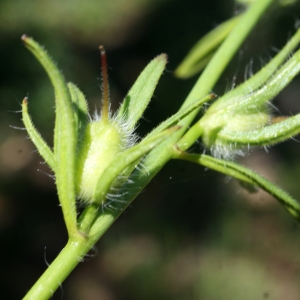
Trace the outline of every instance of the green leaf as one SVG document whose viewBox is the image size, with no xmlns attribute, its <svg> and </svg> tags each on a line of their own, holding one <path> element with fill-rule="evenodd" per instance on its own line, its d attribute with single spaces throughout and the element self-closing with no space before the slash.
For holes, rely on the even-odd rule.
<svg viewBox="0 0 300 300">
<path fill-rule="evenodd" d="M 22 106 L 22 119 L 25 126 L 28 134 L 30 138 L 34 144 L 37 148 L 39 153 L 50 167 L 54 172 L 55 170 L 55 164 L 54 155 L 52 151 L 40 134 L 36 129 L 34 126 L 29 114 L 28 113 L 28 102 L 27 97 L 23 99 Z"/>
<path fill-rule="evenodd" d="M 175 75 L 180 78 L 188 78 L 196 74 L 202 70 L 207 64 L 210 60 L 214 54 L 216 49 L 224 40 L 240 19 L 242 15 L 233 18 L 221 24 L 217 27 L 211 31 L 198 41 L 194 47 L 190 51 L 183 61 L 177 68 L 175 71 Z"/>
<path fill-rule="evenodd" d="M 192 154 L 181 152 L 177 150 L 174 155 L 174 158 L 181 159 L 196 163 L 212 169 L 235 178 L 237 179 L 261 188 L 266 191 L 272 195 L 282 204 L 283 204 L 290 214 L 300 223 L 300 206 L 299 202 L 286 193 L 286 192 L 271 182 L 255 172 L 238 164 L 231 162 L 219 159 L 206 155 Z"/>
<path fill-rule="evenodd" d="M 50 79 L 55 91 L 56 115 L 54 137 L 54 148 L 55 170 L 56 182 L 59 198 L 61 204 L 66 225 L 70 236 L 78 234 L 77 225 L 77 220 L 75 192 L 75 167 L 76 151 L 77 131 L 72 100 L 67 85 L 63 76 L 55 64 L 44 49 L 36 41 L 23 34 L 22 39 L 26 46 L 34 55 L 45 69 Z"/>
<path fill-rule="evenodd" d="M 140 119 L 153 95 L 155 89 L 159 79 L 163 72 L 167 62 L 167 57 L 165 54 L 161 54 L 151 61 L 142 72 L 128 93 L 123 102 L 117 113 L 117 118 L 121 118 L 127 120 L 129 124 L 129 129 L 133 129 L 139 119 Z"/>
</svg>

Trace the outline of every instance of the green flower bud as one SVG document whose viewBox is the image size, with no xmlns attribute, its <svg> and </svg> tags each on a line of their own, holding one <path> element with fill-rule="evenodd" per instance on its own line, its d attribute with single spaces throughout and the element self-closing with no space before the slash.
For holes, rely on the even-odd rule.
<svg viewBox="0 0 300 300">
<path fill-rule="evenodd" d="M 76 195 L 82 200 L 88 202 L 92 201 L 97 184 L 99 180 L 107 168 L 109 167 L 119 154 L 129 147 L 133 145 L 136 139 L 133 132 L 134 128 L 121 116 L 117 115 L 118 116 L 112 119 L 109 109 L 109 90 L 107 69 L 106 54 L 104 48 L 100 46 L 102 66 L 102 91 L 103 93 L 101 117 L 96 116 L 94 121 L 89 122 L 86 126 L 83 135 L 83 137 L 79 144 L 78 155 L 75 174 L 76 190 Z"/>
<path fill-rule="evenodd" d="M 78 158 L 76 168 L 76 194 L 84 201 L 88 201 L 92 199 L 95 187 L 99 179 L 107 167 L 113 162 L 117 155 L 126 149 L 129 143 L 128 140 L 130 133 L 126 132 L 122 126 L 118 121 L 112 119 L 104 120 L 97 121 L 91 121 L 86 127 L 78 154 Z"/>
<path fill-rule="evenodd" d="M 235 132 L 249 132 L 263 127 L 269 124 L 271 117 L 267 105 L 260 105 L 259 107 L 255 107 L 246 99 L 239 101 L 237 100 L 226 106 L 222 101 L 220 106 L 218 101 L 209 108 L 203 117 L 199 122 L 199 125 L 203 131 L 202 138 L 205 145 L 212 153 L 216 157 L 232 158 L 236 155 L 244 155 L 244 149 L 247 144 L 242 145 L 234 143 L 230 140 L 225 139 L 222 137 Z M 222 100 L 222 98 L 218 100 Z"/>
<path fill-rule="evenodd" d="M 270 111 L 270 101 L 300 72 L 300 52 L 299 50 L 277 70 L 274 74 L 270 75 L 270 71 L 281 61 L 277 59 L 285 53 L 285 47 L 267 66 L 238 87 L 217 100 L 206 112 L 197 124 L 199 133 L 201 134 L 205 145 L 215 157 L 230 159 L 237 155 L 244 155 L 246 150 L 253 146 L 268 146 L 285 140 L 297 134 L 297 126 L 299 126 L 299 115 L 283 119 L 279 123 L 273 120 Z"/>
</svg>

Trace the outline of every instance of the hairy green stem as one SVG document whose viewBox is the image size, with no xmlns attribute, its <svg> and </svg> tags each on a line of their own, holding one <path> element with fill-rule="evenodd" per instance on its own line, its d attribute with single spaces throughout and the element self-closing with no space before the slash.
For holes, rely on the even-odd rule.
<svg viewBox="0 0 300 300">
<path fill-rule="evenodd" d="M 43 274 L 22 300 L 37 300 L 50 299 L 56 290 L 61 286 L 63 282 L 77 265 L 79 263 L 84 261 L 84 257 L 94 246 L 98 240 L 115 221 L 122 211 L 117 211 L 111 214 L 104 214 L 97 218 L 97 222 L 102 224 L 97 227 L 97 232 L 90 231 L 89 236 L 85 236 L 84 234 L 71 237 L 66 245 L 56 258 L 49 266 Z M 91 221 L 93 220 L 95 211 L 89 210 L 88 215 Z"/>
</svg>

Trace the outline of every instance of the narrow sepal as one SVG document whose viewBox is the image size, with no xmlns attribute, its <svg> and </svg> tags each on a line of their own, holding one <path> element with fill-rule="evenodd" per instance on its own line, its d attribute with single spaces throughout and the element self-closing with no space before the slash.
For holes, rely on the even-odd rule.
<svg viewBox="0 0 300 300">
<path fill-rule="evenodd" d="M 31 140 L 34 144 L 38 150 L 39 153 L 52 170 L 55 171 L 55 166 L 54 155 L 52 151 L 35 127 L 28 112 L 28 101 L 27 97 L 23 99 L 22 106 L 22 119 L 25 126 L 28 134 Z"/>
<path fill-rule="evenodd" d="M 273 145 L 288 139 L 300 133 L 300 114 L 298 114 L 271 125 L 269 125 L 263 128 L 246 132 L 219 132 L 219 139 L 233 146 L 245 146 L 249 145 L 256 146 L 264 146 Z"/>
<path fill-rule="evenodd" d="M 74 109 L 74 116 L 77 130 L 78 134 L 78 138 L 80 141 L 81 135 L 82 137 L 83 133 L 85 126 L 89 121 L 89 110 L 87 101 L 84 95 L 80 89 L 74 84 L 71 82 L 67 83 Z"/>
<path fill-rule="evenodd" d="M 138 120 L 140 119 L 152 97 L 157 84 L 165 68 L 167 61 L 167 57 L 165 54 L 161 54 L 151 61 L 142 72 L 137 79 L 125 98 L 122 104 L 117 113 L 117 117 L 126 120 L 128 120 L 129 126 L 132 130 L 134 128 Z"/>
</svg>

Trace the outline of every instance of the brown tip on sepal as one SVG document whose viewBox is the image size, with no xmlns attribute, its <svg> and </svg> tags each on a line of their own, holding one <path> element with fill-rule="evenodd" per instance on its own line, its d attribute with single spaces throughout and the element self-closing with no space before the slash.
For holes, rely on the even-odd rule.
<svg viewBox="0 0 300 300">
<path fill-rule="evenodd" d="M 211 100 L 217 97 L 217 96 L 218 95 L 213 92 L 210 93 L 210 98 Z"/>
<path fill-rule="evenodd" d="M 183 127 L 182 126 L 176 125 L 174 126 L 173 126 L 168 129 L 169 131 L 174 132 L 179 130 Z"/>
<path fill-rule="evenodd" d="M 21 40 L 25 42 L 26 40 L 26 39 L 30 38 L 25 34 L 24 33 L 21 37 Z"/>
<path fill-rule="evenodd" d="M 276 116 L 278 117 L 273 117 L 271 120 L 271 124 L 274 124 L 279 123 L 289 118 L 288 116 Z"/>
<path fill-rule="evenodd" d="M 167 54 L 163 53 L 161 54 L 156 56 L 156 59 L 161 59 L 165 61 L 166 61 L 166 64 L 168 62 L 168 58 Z"/>
<path fill-rule="evenodd" d="M 24 97 L 22 103 L 25 105 L 29 104 L 28 103 L 28 97 Z"/>
<path fill-rule="evenodd" d="M 176 145 L 173 145 L 174 148 L 176 152 L 179 152 L 177 153 L 182 154 L 186 153 L 186 152 L 180 149 L 178 145 L 174 144 Z"/>
</svg>

